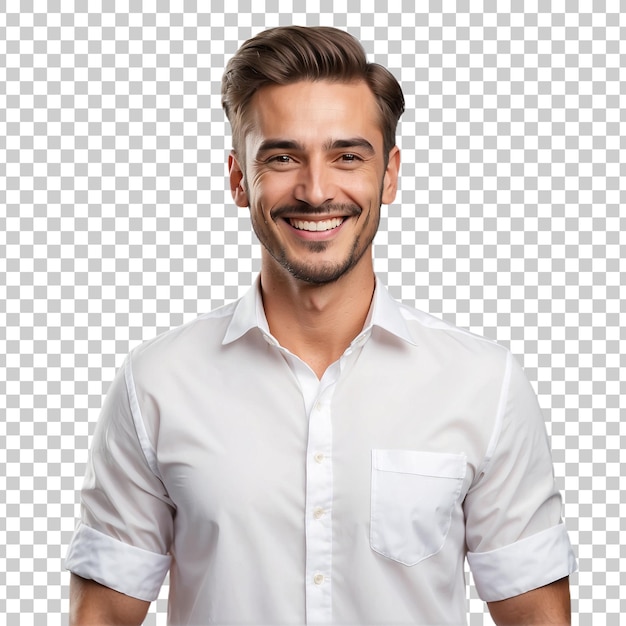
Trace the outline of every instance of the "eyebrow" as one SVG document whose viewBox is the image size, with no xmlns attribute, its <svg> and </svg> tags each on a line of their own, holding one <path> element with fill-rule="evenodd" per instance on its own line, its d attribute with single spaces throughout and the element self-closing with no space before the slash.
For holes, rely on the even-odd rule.
<svg viewBox="0 0 626 626">
<path fill-rule="evenodd" d="M 323 148 L 326 151 L 341 149 L 359 148 L 366 151 L 370 154 L 375 154 L 375 150 L 371 143 L 362 137 L 354 137 L 354 138 L 331 140 L 324 143 Z M 273 150 L 283 150 L 305 152 L 305 147 L 300 142 L 292 140 L 280 139 L 267 139 L 261 143 L 257 151 L 257 155 Z"/>
<path fill-rule="evenodd" d="M 269 139 L 262 142 L 257 151 L 257 155 L 272 150 L 286 150 L 303 151 L 304 149 L 303 145 L 296 141 L 279 139 Z"/>
<path fill-rule="evenodd" d="M 374 154 L 375 150 L 371 143 L 362 137 L 353 137 L 355 138 L 333 140 L 324 144 L 324 149 L 329 150 L 359 148 L 366 150 L 369 154 Z"/>
</svg>

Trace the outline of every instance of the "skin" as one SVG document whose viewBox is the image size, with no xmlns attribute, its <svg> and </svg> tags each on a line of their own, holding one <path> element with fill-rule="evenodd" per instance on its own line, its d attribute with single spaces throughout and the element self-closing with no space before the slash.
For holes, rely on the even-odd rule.
<svg viewBox="0 0 626 626">
<path fill-rule="evenodd" d="M 375 284 L 371 243 L 378 227 L 381 203 L 390 204 L 396 196 L 400 156 L 396 146 L 385 156 L 376 100 L 365 83 L 303 82 L 285 86 L 265 87 L 256 93 L 251 104 L 251 131 L 246 137 L 245 164 L 233 152 L 228 159 L 231 191 L 237 206 L 248 208 L 254 229 L 262 245 L 261 287 L 264 306 L 270 329 L 281 344 L 306 362 L 320 378 L 329 365 L 338 359 L 362 328 L 370 306 Z M 70 626 L 142 624 L 150 603 L 129 597 L 73 574 L 70 586 Z M 501 626 L 570 624 L 568 580 L 564 579 L 516 597 L 488 604 L 495 623 Z M 320 223 L 333 219 L 344 220 L 333 230 L 313 232 L 295 228 L 292 220 Z"/>
<path fill-rule="evenodd" d="M 127 596 L 93 581 L 82 578 L 72 573 L 70 583 L 70 613 L 69 620 L 70 626 L 138 626 L 143 623 L 150 605 L 148 602 Z"/>
<path fill-rule="evenodd" d="M 495 623 L 499 626 L 531 626 L 548 625 L 569 626 L 571 622 L 571 616 L 569 582 L 569 578 L 565 577 L 550 584 L 517 596 L 501 601 L 488 603 L 488 608 Z"/>
</svg>

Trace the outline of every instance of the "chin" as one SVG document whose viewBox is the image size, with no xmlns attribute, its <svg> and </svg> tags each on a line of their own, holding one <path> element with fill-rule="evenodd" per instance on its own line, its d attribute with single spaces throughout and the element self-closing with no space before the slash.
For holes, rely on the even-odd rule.
<svg viewBox="0 0 626 626">
<path fill-rule="evenodd" d="M 312 265 L 305 266 L 287 262 L 281 264 L 293 277 L 306 283 L 319 286 L 329 284 L 336 282 L 344 276 L 350 273 L 357 264 L 359 259 L 351 258 L 341 264 L 327 264 L 314 266 Z"/>
</svg>

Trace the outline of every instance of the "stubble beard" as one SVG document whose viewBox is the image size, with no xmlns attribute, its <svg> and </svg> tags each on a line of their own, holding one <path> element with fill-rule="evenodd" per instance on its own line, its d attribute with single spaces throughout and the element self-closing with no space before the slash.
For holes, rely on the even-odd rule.
<svg viewBox="0 0 626 626">
<path fill-rule="evenodd" d="M 349 254 L 344 261 L 333 264 L 328 263 L 322 266 L 311 263 L 298 263 L 297 260 L 288 258 L 286 249 L 283 247 L 276 250 L 272 248 L 268 239 L 263 234 L 262 230 L 252 218 L 252 227 L 258 239 L 266 250 L 275 261 L 295 278 L 311 285 L 320 286 L 335 282 L 348 273 L 354 268 L 369 249 L 379 228 L 382 203 L 384 180 L 382 180 L 379 189 L 377 220 L 367 243 L 360 248 L 361 235 L 357 235 Z M 325 252 L 332 242 L 322 241 L 318 242 L 304 242 L 311 253 L 318 254 Z M 352 204 L 351 209 L 352 215 L 357 217 L 362 214 L 361 209 Z M 284 206 L 274 213 L 274 220 L 282 212 L 283 214 L 290 209 Z M 362 230 L 365 231 L 372 216 L 372 212 L 370 210 Z M 246 180 L 244 183 L 244 188 L 249 198 L 249 191 Z"/>
<path fill-rule="evenodd" d="M 313 263 L 301 263 L 290 261 L 287 257 L 284 249 L 281 249 L 280 254 L 274 257 L 280 265 L 284 268 L 295 278 L 309 284 L 319 286 L 329 284 L 335 282 L 344 275 L 348 273 L 358 262 L 367 248 L 366 246 L 359 252 L 360 237 L 357 237 L 349 254 L 343 263 L 339 262 L 334 264 L 328 263 L 321 265 Z M 307 246 L 310 252 L 320 254 L 324 252 L 330 245 L 326 242 L 310 242 Z"/>
<path fill-rule="evenodd" d="M 267 251 L 281 267 L 287 271 L 295 278 L 311 285 L 320 286 L 330 284 L 335 282 L 348 273 L 357 265 L 365 253 L 369 250 L 378 229 L 380 218 L 380 208 L 377 222 L 368 241 L 361 245 L 361 234 L 356 237 L 350 251 L 344 260 L 334 263 L 299 262 L 298 259 L 289 258 L 285 248 L 273 249 L 265 237 L 261 236 L 253 221 L 253 226 L 258 238 Z M 333 242 L 320 241 L 318 242 L 303 242 L 310 253 L 317 254 L 323 253 L 331 246 Z M 372 217 L 371 212 L 365 220 L 369 221 Z M 367 221 L 363 226 L 367 229 Z"/>
</svg>

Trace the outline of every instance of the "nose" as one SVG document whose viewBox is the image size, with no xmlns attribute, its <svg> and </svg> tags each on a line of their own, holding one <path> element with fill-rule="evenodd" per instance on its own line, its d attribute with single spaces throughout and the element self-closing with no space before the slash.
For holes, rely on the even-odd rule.
<svg viewBox="0 0 626 626">
<path fill-rule="evenodd" d="M 306 166 L 302 167 L 294 190 L 295 199 L 315 207 L 334 200 L 336 193 L 336 183 L 334 179 L 332 168 L 321 159 L 315 159 L 308 162 Z"/>
</svg>

